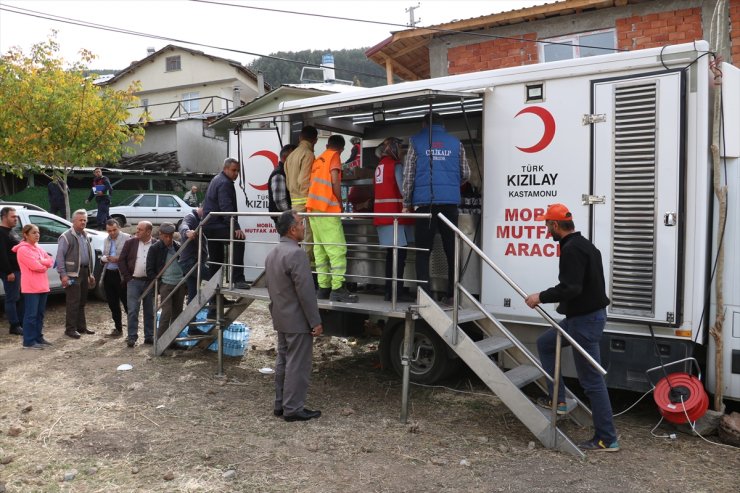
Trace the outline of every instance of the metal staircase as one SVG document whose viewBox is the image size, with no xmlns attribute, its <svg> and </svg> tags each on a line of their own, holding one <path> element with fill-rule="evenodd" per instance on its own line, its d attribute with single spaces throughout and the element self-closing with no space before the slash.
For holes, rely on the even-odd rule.
<svg viewBox="0 0 740 493">
<path fill-rule="evenodd" d="M 521 389 L 527 384 L 534 383 L 546 390 L 545 373 L 532 354 L 489 314 L 480 313 L 479 319 L 473 321 L 470 315 L 463 317 L 475 323 L 487 337 L 475 342 L 458 326 L 453 327 L 451 312 L 443 310 L 428 294 L 420 290 L 418 303 L 418 313 L 467 365 L 537 438 L 546 447 L 579 456 L 584 455 L 571 440 L 552 422 L 549 411 L 535 404 Z M 570 393 L 566 400 L 569 410 L 567 416 L 581 426 L 590 423 L 590 412 L 586 406 Z M 506 361 L 515 361 L 517 365 L 508 370 L 503 370 L 491 356 L 504 354 L 509 357 Z M 457 343 L 453 344 L 453 330 L 456 334 Z"/>
<path fill-rule="evenodd" d="M 455 268 L 455 288 L 453 308 L 445 310 L 429 295 L 423 290 L 419 289 L 415 315 L 423 319 L 502 401 L 545 447 L 583 457 L 583 453 L 563 432 L 558 426 L 558 416 L 554 407 L 550 410 L 542 408 L 533 402 L 522 390 L 524 386 L 534 383 L 547 393 L 548 382 L 552 382 L 557 390 L 559 377 L 553 378 L 545 372 L 538 360 L 521 342 L 463 287 L 459 280 L 459 269 Z M 439 217 L 455 232 L 455 258 L 459 259 L 461 241 L 463 241 L 518 292 L 522 297 L 527 295 L 510 279 L 472 242 L 440 213 Z M 566 388 L 565 401 L 569 410 L 565 416 L 581 427 L 591 423 L 591 410 Z M 584 358 L 604 375 L 604 369 L 592 358 L 541 308 L 537 306 L 537 311 L 552 326 L 558 330 L 558 348 L 560 348 L 560 338 L 565 337 Z M 459 325 L 465 322 L 474 322 L 484 336 L 482 340 L 474 341 Z M 407 371 L 410 348 L 405 346 L 404 392 L 407 392 Z M 413 340 L 412 327 L 407 323 L 406 340 Z M 505 358 L 511 368 L 506 370 L 500 366 Z M 559 375 L 560 359 L 558 355 L 555 374 Z M 404 395 L 404 407 L 408 402 L 408 396 Z M 564 400 L 555 395 L 553 401 Z"/>
</svg>

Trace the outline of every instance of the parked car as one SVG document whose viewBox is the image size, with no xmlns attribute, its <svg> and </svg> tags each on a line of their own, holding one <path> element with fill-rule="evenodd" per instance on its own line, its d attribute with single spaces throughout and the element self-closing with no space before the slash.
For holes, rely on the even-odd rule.
<svg viewBox="0 0 740 493">
<path fill-rule="evenodd" d="M 128 224 L 135 224 L 142 220 L 147 220 L 156 225 L 165 222 L 171 222 L 178 225 L 186 214 L 193 209 L 179 197 L 173 194 L 142 193 L 127 197 L 117 206 L 110 207 L 110 215 L 118 221 L 122 227 Z M 97 209 L 87 211 L 88 217 L 88 225 L 96 225 Z"/>
<path fill-rule="evenodd" d="M 0 198 L 0 208 L 8 206 L 17 207 L 24 207 L 30 210 L 39 211 L 45 211 L 45 209 L 37 205 L 29 203 L 12 201 L 5 201 Z"/>
<path fill-rule="evenodd" d="M 18 223 L 15 229 L 20 236 L 24 225 L 31 223 L 37 226 L 40 232 L 39 245 L 54 257 L 56 257 L 59 236 L 72 227 L 71 222 L 45 211 L 33 209 L 17 205 L 17 203 L 0 203 L 0 206 L 12 205 L 16 210 L 18 218 Z M 97 281 L 103 268 L 100 259 L 106 234 L 95 230 L 86 229 L 91 241 L 95 255 L 94 274 Z M 47 270 L 51 292 L 63 292 L 60 278 L 55 268 Z M 102 286 L 96 285 L 95 294 L 99 299 L 104 299 Z M 0 297 L 4 297 L 4 287 L 0 282 Z"/>
</svg>

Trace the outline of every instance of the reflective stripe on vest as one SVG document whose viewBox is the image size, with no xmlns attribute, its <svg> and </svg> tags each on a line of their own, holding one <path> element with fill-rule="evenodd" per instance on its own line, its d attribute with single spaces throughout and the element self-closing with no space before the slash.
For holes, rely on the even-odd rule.
<svg viewBox="0 0 740 493">
<path fill-rule="evenodd" d="M 332 213 L 341 212 L 341 207 L 338 199 L 334 194 L 332 183 L 330 165 L 335 155 L 338 155 L 338 151 L 328 149 L 314 161 L 311 169 L 310 182 L 306 204 L 307 211 L 312 212 L 328 212 Z"/>
</svg>

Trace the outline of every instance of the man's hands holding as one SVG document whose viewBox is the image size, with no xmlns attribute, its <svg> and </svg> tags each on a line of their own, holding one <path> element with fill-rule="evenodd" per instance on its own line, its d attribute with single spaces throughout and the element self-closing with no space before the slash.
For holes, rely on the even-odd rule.
<svg viewBox="0 0 740 493">
<path fill-rule="evenodd" d="M 322 324 L 320 324 L 318 325 L 312 329 L 311 334 L 311 335 L 315 337 L 320 336 L 323 332 L 323 328 Z"/>
<path fill-rule="evenodd" d="M 531 308 L 535 308 L 538 305 L 540 304 L 540 293 L 529 294 L 525 299 L 525 303 Z"/>
</svg>

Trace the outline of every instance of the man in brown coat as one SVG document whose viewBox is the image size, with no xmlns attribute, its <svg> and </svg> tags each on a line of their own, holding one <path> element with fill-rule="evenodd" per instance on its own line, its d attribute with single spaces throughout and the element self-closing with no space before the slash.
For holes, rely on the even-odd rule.
<svg viewBox="0 0 740 493">
<path fill-rule="evenodd" d="M 277 230 L 281 237 L 278 246 L 269 253 L 265 261 L 265 272 L 270 300 L 269 307 L 278 339 L 275 379 L 276 396 L 274 406 L 274 416 L 283 416 L 286 421 L 304 421 L 319 417 L 322 413 L 305 408 L 304 404 L 310 379 L 312 360 L 312 338 L 321 335 L 323 330 L 307 254 L 298 244 L 304 239 L 305 223 L 294 211 L 284 211 L 277 221 Z"/>
</svg>

